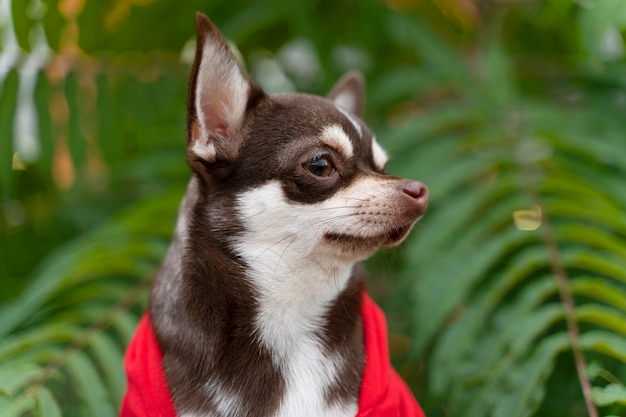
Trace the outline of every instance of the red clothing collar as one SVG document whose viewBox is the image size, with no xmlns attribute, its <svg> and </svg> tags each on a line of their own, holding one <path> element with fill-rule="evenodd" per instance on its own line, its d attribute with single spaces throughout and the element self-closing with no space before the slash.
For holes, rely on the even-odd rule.
<svg viewBox="0 0 626 417">
<path fill-rule="evenodd" d="M 367 294 L 363 292 L 362 312 L 366 360 L 361 387 L 357 417 L 424 417 L 423 412 L 405 383 L 391 367 L 388 350 L 386 321 L 380 308 L 371 300 Z M 148 314 L 144 314 L 126 352 L 125 364 L 128 386 L 122 405 L 120 417 L 177 417 L 161 365 L 162 354 L 155 337 Z"/>
</svg>

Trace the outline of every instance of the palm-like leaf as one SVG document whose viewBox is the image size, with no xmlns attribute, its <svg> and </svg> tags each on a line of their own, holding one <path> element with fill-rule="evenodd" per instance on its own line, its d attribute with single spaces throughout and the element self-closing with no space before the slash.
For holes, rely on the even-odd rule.
<svg viewBox="0 0 626 417">
<path fill-rule="evenodd" d="M 52 255 L 27 289 L 19 298 L 1 310 L 0 315 L 4 320 L 0 329 L 0 355 L 3 359 L 0 368 L 0 392 L 5 400 L 10 399 L 0 411 L 3 416 L 22 415 L 27 409 L 39 415 L 59 415 L 58 409 L 69 410 L 73 415 L 115 416 L 126 384 L 121 366 L 124 349 L 134 330 L 137 318 L 145 304 L 146 290 L 158 264 L 165 251 L 175 217 L 177 204 L 182 195 L 180 189 L 138 204 L 108 223 L 68 244 Z"/>
<path fill-rule="evenodd" d="M 486 76 L 480 86 L 485 94 L 467 96 L 427 113 L 405 132 L 398 132 L 393 142 L 396 152 L 405 155 L 399 172 L 413 176 L 417 171 L 434 190 L 430 213 L 405 251 L 407 304 L 412 314 L 405 313 L 413 342 L 413 361 L 428 356 L 429 391 L 438 398 L 446 398 L 445 405 L 453 415 L 476 416 L 533 416 L 544 399 L 548 381 L 561 355 L 568 351 L 566 360 L 573 369 L 572 346 L 601 363 L 614 380 L 623 381 L 626 362 L 626 269 L 624 221 L 624 192 L 616 191 L 626 183 L 626 143 L 620 133 L 625 126 L 616 109 L 604 108 L 604 116 L 583 106 L 571 109 L 529 101 L 515 91 L 517 86 L 501 84 L 506 78 Z M 514 216 L 524 210 L 533 231 L 515 223 Z M 508 91 L 509 97 L 491 97 L 490 91 Z M 418 131 L 421 138 L 417 146 L 410 130 Z M 607 381 L 595 380 L 602 387 Z"/>
</svg>

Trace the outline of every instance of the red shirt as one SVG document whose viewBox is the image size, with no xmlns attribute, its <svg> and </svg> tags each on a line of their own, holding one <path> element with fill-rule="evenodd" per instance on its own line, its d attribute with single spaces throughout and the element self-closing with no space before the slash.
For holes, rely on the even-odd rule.
<svg viewBox="0 0 626 417">
<path fill-rule="evenodd" d="M 391 366 L 389 356 L 387 341 L 387 331 L 385 318 L 379 307 L 371 300 L 367 294 L 363 292 L 362 314 L 364 329 L 365 354 L 366 358 L 359 401 L 357 417 L 424 417 L 423 412 L 407 386 Z M 123 400 L 120 417 L 177 417 L 161 365 L 162 354 L 154 335 L 149 315 L 145 314 L 142 318 L 127 350 L 124 364 L 128 382 L 127 391 Z"/>
</svg>

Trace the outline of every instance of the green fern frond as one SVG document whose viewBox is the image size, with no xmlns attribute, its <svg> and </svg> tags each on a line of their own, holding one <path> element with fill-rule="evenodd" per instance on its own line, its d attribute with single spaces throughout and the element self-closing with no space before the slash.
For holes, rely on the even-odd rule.
<svg viewBox="0 0 626 417">
<path fill-rule="evenodd" d="M 428 366 L 428 393 L 442 400 L 452 415 L 477 416 L 531 416 L 540 410 L 557 362 L 571 354 L 577 344 L 587 354 L 611 367 L 618 363 L 617 374 L 625 375 L 626 363 L 621 353 L 626 336 L 624 307 L 626 262 L 626 233 L 624 227 L 626 168 L 623 163 L 626 153 L 623 140 L 614 135 L 622 128 L 616 118 L 601 117 L 589 110 L 579 117 L 568 110 L 524 100 L 517 88 L 503 85 L 515 81 L 505 76 L 489 80 L 484 90 L 509 88 L 505 95 L 475 94 L 484 100 L 476 104 L 452 128 L 466 133 L 450 135 L 450 127 L 438 124 L 450 110 L 448 104 L 433 109 L 405 130 L 398 131 L 393 138 L 393 149 L 404 154 L 397 164 L 402 175 L 424 179 L 431 187 L 431 209 L 402 253 L 404 269 L 400 291 L 410 295 L 399 308 L 412 309 L 406 325 L 411 335 L 413 361 L 426 359 Z M 575 295 L 573 317 L 569 317 L 558 278 L 550 247 L 554 243 L 567 280 L 567 290 Z M 518 230 L 513 221 L 513 212 L 533 209 L 537 231 Z M 580 336 L 561 331 L 572 320 L 580 326 Z M 413 140 L 413 131 L 423 136 Z"/>
<path fill-rule="evenodd" d="M 5 307 L 0 314 L 4 319 L 1 329 L 4 336 L 0 341 L 0 396 L 9 400 L 5 403 L 0 400 L 0 416 L 18 416 L 27 413 L 37 416 L 47 416 L 70 415 L 116 416 L 126 383 L 122 367 L 124 351 L 145 304 L 148 285 L 165 252 L 182 192 L 178 189 L 152 199 L 137 204 L 115 219 L 60 249 L 43 263 L 32 284 L 15 302 Z"/>
</svg>

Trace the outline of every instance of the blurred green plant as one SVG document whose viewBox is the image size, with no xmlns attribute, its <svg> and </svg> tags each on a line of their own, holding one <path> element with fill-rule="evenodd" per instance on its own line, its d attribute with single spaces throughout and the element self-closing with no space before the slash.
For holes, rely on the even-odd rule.
<svg viewBox="0 0 626 417">
<path fill-rule="evenodd" d="M 195 10 L 207 13 L 237 46 L 253 77 L 269 91 L 297 90 L 324 94 L 343 71 L 354 68 L 364 72 L 369 83 L 366 119 L 394 158 L 388 167 L 393 174 L 423 180 L 432 191 L 427 215 L 401 250 L 380 254 L 370 261 L 371 291 L 389 314 L 393 358 L 402 375 L 411 383 L 428 416 L 626 416 L 626 66 L 624 46 L 626 3 L 620 0 L 488 1 L 453 0 L 323 1 L 260 1 L 172 2 L 153 0 L 109 2 L 5 0 L 0 1 L 0 346 L 0 416 L 116 415 L 125 384 L 122 368 L 123 350 L 145 305 L 149 283 L 165 251 L 189 173 L 184 162 L 184 102 Z"/>
</svg>

